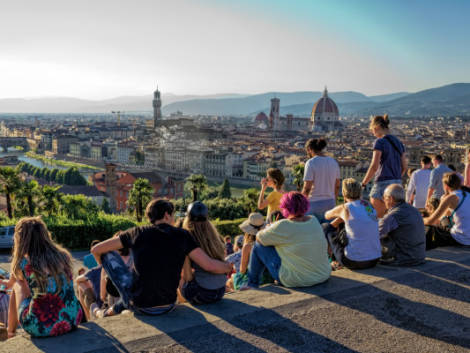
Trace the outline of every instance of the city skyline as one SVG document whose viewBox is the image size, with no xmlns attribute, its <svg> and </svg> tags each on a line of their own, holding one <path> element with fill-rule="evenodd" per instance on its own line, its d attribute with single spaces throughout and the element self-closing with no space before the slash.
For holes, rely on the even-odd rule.
<svg viewBox="0 0 470 353">
<path fill-rule="evenodd" d="M 470 31 L 465 18 L 470 9 L 470 3 L 457 0 L 445 3 L 434 1 L 401 1 L 391 2 L 362 0 L 353 4 L 339 0 L 326 3 L 318 1 L 270 2 L 260 0 L 253 2 L 202 1 L 194 2 L 182 0 L 170 2 L 141 0 L 134 3 L 102 1 L 98 4 L 88 1 L 72 4 L 48 0 L 40 3 L 20 1 L 4 5 L 0 17 L 0 46 L 2 50 L 0 61 L 0 98 L 64 96 L 98 100 L 120 96 L 149 94 L 157 84 L 174 94 L 201 94 L 232 93 L 251 94 L 269 91 L 285 92 L 319 90 L 326 85 L 334 91 L 358 91 L 368 95 L 383 94 L 404 91 L 412 92 L 456 82 L 470 82 L 470 69 L 466 63 L 470 57 L 470 49 L 467 44 Z"/>
</svg>

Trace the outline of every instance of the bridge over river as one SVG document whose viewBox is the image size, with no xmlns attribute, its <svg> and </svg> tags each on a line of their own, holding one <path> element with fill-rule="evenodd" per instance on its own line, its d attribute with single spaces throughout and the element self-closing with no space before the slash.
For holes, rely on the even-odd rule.
<svg viewBox="0 0 470 353">
<path fill-rule="evenodd" d="M 1 138 L 0 136 L 0 145 L 4 152 L 7 152 L 9 147 L 14 147 L 18 146 L 22 147 L 25 151 L 29 151 L 29 145 L 26 137 L 6 137 L 2 136 Z"/>
</svg>

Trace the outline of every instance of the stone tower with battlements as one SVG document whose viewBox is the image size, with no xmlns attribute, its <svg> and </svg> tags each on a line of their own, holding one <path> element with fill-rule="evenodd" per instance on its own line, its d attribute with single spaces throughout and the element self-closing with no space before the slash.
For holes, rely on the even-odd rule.
<svg viewBox="0 0 470 353">
<path fill-rule="evenodd" d="M 279 130 L 280 128 L 280 118 L 279 113 L 280 103 L 280 99 L 278 98 L 272 98 L 271 101 L 271 106 L 269 118 L 270 128 L 274 130 Z"/>
<path fill-rule="evenodd" d="M 154 93 L 153 106 L 153 111 L 154 127 L 156 128 L 160 122 L 161 120 L 162 115 L 161 110 L 161 97 L 159 89 L 158 91 L 158 87 L 157 85 L 157 89 Z"/>
</svg>

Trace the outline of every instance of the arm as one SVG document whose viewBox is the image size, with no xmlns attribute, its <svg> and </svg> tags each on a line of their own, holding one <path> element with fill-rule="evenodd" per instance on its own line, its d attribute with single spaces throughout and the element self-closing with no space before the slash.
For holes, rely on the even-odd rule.
<svg viewBox="0 0 470 353">
<path fill-rule="evenodd" d="M 15 282 L 16 282 L 16 279 L 12 274 L 8 280 L 4 279 L 0 279 L 0 285 L 5 285 L 7 290 L 12 288 Z"/>
<path fill-rule="evenodd" d="M 464 183 L 465 186 L 470 186 L 470 161 L 468 161 L 465 166 Z M 470 158 L 469 156 L 468 158 Z"/>
<path fill-rule="evenodd" d="M 101 255 L 106 253 L 112 251 L 118 250 L 123 248 L 123 246 L 119 237 L 113 237 L 98 244 L 94 246 L 91 250 L 91 252 L 95 258 L 98 264 L 101 264 Z"/>
<path fill-rule="evenodd" d="M 430 225 L 437 224 L 444 215 L 449 208 L 455 209 L 457 207 L 459 198 L 455 195 L 449 195 L 442 198 L 441 202 L 438 207 L 433 213 L 432 215 L 423 219 L 425 225 Z"/>
<path fill-rule="evenodd" d="M 189 257 L 192 261 L 196 263 L 202 268 L 206 271 L 218 274 L 230 273 L 232 270 L 232 264 L 231 264 L 210 258 L 202 249 L 198 247 L 193 250 L 189 253 Z"/>
<path fill-rule="evenodd" d="M 313 185 L 313 181 L 304 181 L 303 189 L 302 190 L 302 194 L 306 197 L 308 198 L 312 189 Z"/>
<path fill-rule="evenodd" d="M 262 186 L 258 201 L 258 209 L 262 210 L 263 209 L 267 207 L 269 203 L 269 196 L 265 200 L 264 196 L 267 185 L 266 183 L 263 183 L 264 179 L 263 178 L 262 185 Z"/>
<path fill-rule="evenodd" d="M 337 218 L 341 218 L 344 222 L 344 215 L 343 213 L 345 208 L 344 204 L 342 205 L 337 206 L 334 208 L 326 212 L 324 217 L 328 220 L 332 220 Z"/>
<path fill-rule="evenodd" d="M 193 273 L 189 257 L 187 256 L 186 256 L 183 267 L 182 272 L 182 277 L 185 282 L 188 282 L 192 280 L 193 278 Z"/>
<path fill-rule="evenodd" d="M 107 294 L 106 285 L 106 273 L 104 270 L 104 268 L 102 268 L 100 280 L 100 298 L 103 303 L 107 302 L 106 301 Z"/>
<path fill-rule="evenodd" d="M 247 270 L 251 252 L 252 246 L 251 244 L 247 244 L 243 246 L 242 251 L 241 259 L 240 264 L 240 273 L 244 274 Z"/>
<path fill-rule="evenodd" d="M 415 173 L 413 173 L 410 178 L 410 181 L 408 185 L 406 195 L 406 199 L 409 204 L 412 204 L 413 202 L 414 197 L 414 193 L 416 189 L 415 180 Z"/>
<path fill-rule="evenodd" d="M 382 153 L 380 150 L 374 150 L 372 160 L 368 170 L 366 174 L 363 179 L 362 184 L 365 185 L 372 179 L 378 169 L 380 164 L 380 160 Z"/>
<path fill-rule="evenodd" d="M 336 179 L 335 186 L 335 200 L 337 200 L 339 195 L 340 185 L 340 179 Z"/>
<path fill-rule="evenodd" d="M 402 176 L 404 175 L 408 168 L 408 162 L 406 153 L 404 151 L 401 156 L 401 166 L 402 170 L 401 175 Z"/>
<path fill-rule="evenodd" d="M 392 231 L 398 228 L 398 224 L 394 216 L 392 215 L 386 215 L 386 216 L 380 219 L 379 220 L 379 232 L 380 238 L 384 238 L 385 237 Z"/>
</svg>

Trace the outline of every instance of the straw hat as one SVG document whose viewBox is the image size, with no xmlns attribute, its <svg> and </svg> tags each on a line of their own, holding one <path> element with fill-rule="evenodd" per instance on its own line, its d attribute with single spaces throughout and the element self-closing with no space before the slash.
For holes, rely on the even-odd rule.
<svg viewBox="0 0 470 353">
<path fill-rule="evenodd" d="M 265 221 L 263 215 L 257 212 L 250 214 L 247 220 L 246 220 L 239 226 L 242 231 L 249 234 L 254 235 L 256 235 L 265 225 Z"/>
</svg>

